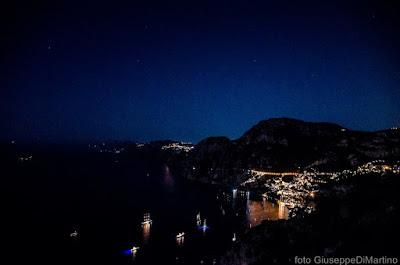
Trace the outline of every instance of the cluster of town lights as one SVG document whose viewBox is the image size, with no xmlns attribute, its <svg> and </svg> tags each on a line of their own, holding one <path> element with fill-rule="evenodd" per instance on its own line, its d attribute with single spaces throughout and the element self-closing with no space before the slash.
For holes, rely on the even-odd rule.
<svg viewBox="0 0 400 265">
<path fill-rule="evenodd" d="M 250 176 L 247 180 L 241 183 L 239 187 L 246 189 L 255 185 L 260 185 L 260 183 L 265 186 L 266 191 L 263 195 L 265 198 L 274 199 L 283 204 L 289 209 L 292 217 L 296 215 L 299 211 L 310 213 L 316 209 L 312 201 L 321 191 L 321 185 L 334 182 L 357 175 L 373 173 L 382 174 L 387 173 L 400 174 L 400 168 L 399 163 L 395 164 L 391 164 L 383 160 L 375 160 L 360 166 L 353 170 L 345 170 L 338 172 L 319 172 L 313 169 L 302 172 L 276 172 L 256 170 L 248 170 L 247 172 Z M 293 177 L 288 181 L 284 181 L 286 176 Z"/>
</svg>

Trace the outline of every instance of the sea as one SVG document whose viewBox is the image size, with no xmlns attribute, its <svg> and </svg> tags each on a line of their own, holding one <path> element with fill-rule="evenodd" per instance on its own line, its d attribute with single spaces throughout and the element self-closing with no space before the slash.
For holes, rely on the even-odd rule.
<svg viewBox="0 0 400 265">
<path fill-rule="evenodd" d="M 223 187 L 187 180 L 165 163 L 136 161 L 122 163 L 113 156 L 95 155 L 72 148 L 62 152 L 47 150 L 34 153 L 31 161 L 22 161 L 8 157 L 9 161 L 3 169 L 3 218 L 6 222 L 3 228 L 6 245 L 5 249 L 8 264 L 144 264 L 220 264 L 223 254 L 240 242 L 242 236 L 250 229 L 264 222 L 288 218 L 288 210 L 266 200 L 260 196 L 234 187 Z M 143 224 L 145 215 L 152 221 Z M 8 155 L 18 155 L 18 151 Z"/>
</svg>

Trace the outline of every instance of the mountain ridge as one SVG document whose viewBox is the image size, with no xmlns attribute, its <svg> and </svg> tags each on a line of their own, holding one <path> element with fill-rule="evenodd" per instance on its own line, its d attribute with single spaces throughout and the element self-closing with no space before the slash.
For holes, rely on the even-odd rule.
<svg viewBox="0 0 400 265">
<path fill-rule="evenodd" d="M 262 120 L 248 130 L 238 139 L 232 140 L 222 136 L 205 138 L 194 146 L 188 157 L 188 165 L 185 174 L 190 178 L 210 182 L 236 182 L 242 178 L 243 172 L 249 169 L 273 170 L 277 171 L 286 170 L 301 170 L 313 167 L 323 170 L 332 171 L 355 167 L 363 163 L 376 159 L 400 160 L 400 129 L 389 129 L 372 132 L 357 131 L 346 128 L 334 123 L 324 122 L 309 122 L 285 117 Z"/>
</svg>

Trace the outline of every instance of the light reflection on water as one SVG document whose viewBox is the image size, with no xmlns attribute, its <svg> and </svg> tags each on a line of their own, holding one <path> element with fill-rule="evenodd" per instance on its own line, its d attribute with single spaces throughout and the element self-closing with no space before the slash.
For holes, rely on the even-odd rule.
<svg viewBox="0 0 400 265">
<path fill-rule="evenodd" d="M 289 212 L 287 208 L 284 204 L 277 204 L 270 202 L 266 200 L 260 201 L 256 201 L 248 200 L 247 205 L 246 214 L 247 212 L 247 221 L 249 226 L 252 227 L 259 225 L 264 220 L 271 220 L 271 221 L 283 219 L 288 219 L 289 215 Z"/>
<path fill-rule="evenodd" d="M 136 257 L 137 251 L 131 251 L 132 255 L 131 253 L 132 257 L 132 261 L 135 261 Z"/>
<path fill-rule="evenodd" d="M 167 190 L 172 191 L 174 189 L 175 183 L 174 178 L 171 172 L 169 167 L 166 164 L 163 169 L 163 176 L 164 186 L 165 186 Z"/>
<path fill-rule="evenodd" d="M 146 224 L 142 224 L 143 239 L 144 243 L 148 243 L 148 241 L 150 236 L 151 224 L 149 223 L 144 223 Z"/>
</svg>

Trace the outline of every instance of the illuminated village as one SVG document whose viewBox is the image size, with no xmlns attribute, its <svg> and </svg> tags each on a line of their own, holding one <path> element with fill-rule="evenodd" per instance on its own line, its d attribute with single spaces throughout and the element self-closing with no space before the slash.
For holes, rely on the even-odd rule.
<svg viewBox="0 0 400 265">
<path fill-rule="evenodd" d="M 290 211 L 290 216 L 293 217 L 300 213 L 310 213 L 315 210 L 315 206 L 313 202 L 314 198 L 324 192 L 323 189 L 324 185 L 334 183 L 344 179 L 350 178 L 356 175 L 361 175 L 374 173 L 383 175 L 389 173 L 396 174 L 400 174 L 400 163 L 390 163 L 383 160 L 374 160 L 358 167 L 354 170 L 345 170 L 338 172 L 320 172 L 314 169 L 310 169 L 301 173 L 291 172 L 274 172 L 254 170 L 248 170 L 247 172 L 250 176 L 248 179 L 240 184 L 239 188 L 249 190 L 263 186 L 265 190 L 263 197 L 272 200 L 276 200 L 279 204 L 287 207 Z"/>
<path fill-rule="evenodd" d="M 194 147 L 191 143 L 179 142 L 172 142 L 172 143 L 164 145 L 160 148 L 163 150 L 170 150 L 180 152 L 186 152 L 186 153 L 191 151 Z"/>
</svg>

